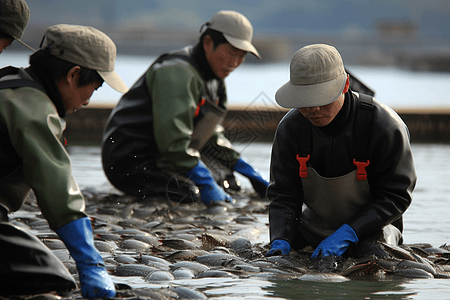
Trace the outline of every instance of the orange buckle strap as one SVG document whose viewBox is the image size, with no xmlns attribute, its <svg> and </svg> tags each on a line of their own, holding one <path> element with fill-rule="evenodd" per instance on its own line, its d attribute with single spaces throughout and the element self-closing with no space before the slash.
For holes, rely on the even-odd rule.
<svg viewBox="0 0 450 300">
<path fill-rule="evenodd" d="M 297 154 L 296 157 L 296 158 L 300 165 L 299 168 L 299 175 L 302 179 L 303 178 L 307 177 L 307 169 L 306 162 L 309 160 L 310 156 L 308 153 L 307 157 L 302 157 Z"/>
<path fill-rule="evenodd" d="M 357 180 L 367 180 L 367 173 L 365 167 L 367 167 L 370 163 L 368 159 L 366 162 L 360 162 L 355 160 L 357 159 L 354 159 L 353 162 L 356 165 L 357 169 Z"/>
<path fill-rule="evenodd" d="M 200 111 L 200 107 L 206 103 L 206 99 L 201 99 L 201 100 L 198 104 L 198 105 L 194 114 L 194 117 L 197 117 Z"/>
</svg>

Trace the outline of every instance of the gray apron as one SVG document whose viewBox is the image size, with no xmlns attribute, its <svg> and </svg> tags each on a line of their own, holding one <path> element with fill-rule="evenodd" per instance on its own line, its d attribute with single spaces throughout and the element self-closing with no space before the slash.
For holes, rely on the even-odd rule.
<svg viewBox="0 0 450 300">
<path fill-rule="evenodd" d="M 371 200 L 370 188 L 367 180 L 357 180 L 357 169 L 345 175 L 339 177 L 331 178 L 322 177 L 312 168 L 308 167 L 308 176 L 302 178 L 304 194 L 304 202 L 299 224 L 299 230 L 303 236 L 311 245 L 316 246 L 324 239 L 333 233 L 351 217 L 363 206 Z M 394 226 L 390 224 L 383 228 L 381 232 L 376 234 L 372 238 L 386 242 L 393 245 L 397 245 L 401 243 L 402 235 L 400 231 Z"/>
<path fill-rule="evenodd" d="M 202 147 L 206 144 L 213 134 L 216 129 L 216 126 L 223 120 L 226 113 L 226 110 L 220 107 L 207 97 L 206 96 L 205 101 L 201 108 L 203 116 L 197 123 L 194 129 L 189 147 L 189 148 L 194 149 L 200 152 Z M 187 178 L 184 174 L 179 172 L 177 168 L 175 168 L 173 164 L 169 163 L 165 157 L 161 156 L 156 163 L 159 170 L 158 172 L 162 172 L 168 175 L 170 179 L 168 184 L 172 182 L 178 182 L 181 186 L 184 182 L 195 187 L 195 183 Z M 167 185 L 166 189 L 168 189 Z"/>
<path fill-rule="evenodd" d="M 189 147 L 200 151 L 207 142 L 211 137 L 215 131 L 217 125 L 221 123 L 224 118 L 226 113 L 226 109 L 222 108 L 212 101 L 208 99 L 205 99 L 205 103 L 201 107 L 203 116 L 197 123 L 194 129 Z"/>
<path fill-rule="evenodd" d="M 299 229 L 303 236 L 313 245 L 320 243 L 320 241 L 332 234 L 360 209 L 363 206 L 370 201 L 371 197 L 370 188 L 367 180 L 357 180 L 356 174 L 356 170 L 343 176 L 332 178 L 321 177 L 313 168 L 308 167 L 308 176 L 302 178 L 303 189 L 304 193 L 304 203 L 299 224 Z"/>
<path fill-rule="evenodd" d="M 200 151 L 205 145 L 209 140 L 215 131 L 217 127 L 223 120 L 226 114 L 226 110 L 222 108 L 212 101 L 206 100 L 205 104 L 201 105 L 203 116 L 197 123 L 194 129 L 189 147 Z M 212 175 L 216 182 L 221 182 L 228 176 L 232 176 L 232 171 L 227 169 L 226 167 L 219 163 L 215 160 L 202 160 L 209 168 Z"/>
</svg>

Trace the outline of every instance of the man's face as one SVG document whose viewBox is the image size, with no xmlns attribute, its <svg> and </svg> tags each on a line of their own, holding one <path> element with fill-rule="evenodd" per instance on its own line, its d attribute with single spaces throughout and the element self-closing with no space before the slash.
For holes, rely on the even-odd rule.
<svg viewBox="0 0 450 300">
<path fill-rule="evenodd" d="M 2 53 L 4 49 L 5 49 L 9 46 L 11 45 L 14 40 L 13 38 L 3 38 L 5 39 L 0 39 L 0 53 Z"/>
<path fill-rule="evenodd" d="M 338 99 L 328 105 L 313 107 L 298 108 L 302 115 L 310 121 L 314 126 L 321 127 L 325 126 L 331 123 L 331 122 L 336 116 L 339 112 L 343 105 L 345 97 L 343 93 Z"/>
<path fill-rule="evenodd" d="M 204 47 L 206 58 L 212 70 L 216 76 L 222 79 L 226 78 L 228 75 L 244 62 L 247 52 L 239 49 L 227 43 L 220 44 L 219 46 L 214 49 L 213 42 L 209 36 L 206 36 L 204 40 Z"/>
<path fill-rule="evenodd" d="M 78 86 L 80 70 L 78 66 L 71 69 L 65 78 L 61 79 L 57 84 L 62 97 L 67 114 L 75 112 L 83 106 L 89 105 L 90 96 L 91 97 L 94 91 L 101 87 L 102 83 L 96 82 L 80 87 Z"/>
<path fill-rule="evenodd" d="M 97 83 L 92 83 L 84 86 L 82 87 L 77 87 L 69 97 L 65 99 L 63 97 L 64 101 L 67 114 L 75 112 L 83 106 L 87 106 L 94 91 L 98 89 L 103 84 L 95 82 Z"/>
</svg>

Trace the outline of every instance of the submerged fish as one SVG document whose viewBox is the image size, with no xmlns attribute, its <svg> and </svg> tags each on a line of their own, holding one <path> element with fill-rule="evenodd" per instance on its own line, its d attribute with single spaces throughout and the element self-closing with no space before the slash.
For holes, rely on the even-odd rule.
<svg viewBox="0 0 450 300">
<path fill-rule="evenodd" d="M 209 267 L 205 265 L 198 262 L 190 261 L 180 261 L 171 265 L 170 267 L 172 270 L 176 270 L 179 268 L 185 268 L 190 270 L 195 274 L 193 275 L 197 275 L 201 273 L 210 269 Z"/>
</svg>

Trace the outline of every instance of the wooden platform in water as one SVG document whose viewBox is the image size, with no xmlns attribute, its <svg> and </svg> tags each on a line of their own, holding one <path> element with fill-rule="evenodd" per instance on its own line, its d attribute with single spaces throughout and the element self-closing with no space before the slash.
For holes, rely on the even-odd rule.
<svg viewBox="0 0 450 300">
<path fill-rule="evenodd" d="M 288 110 L 271 106 L 258 106 L 256 107 L 231 107 L 228 112 L 223 123 L 226 136 L 234 143 L 272 142 L 278 124 L 281 119 Z M 407 125 L 410 131 L 412 143 L 450 143 L 450 109 L 431 109 L 402 109 L 396 110 Z M 103 129 L 113 107 L 107 106 L 91 105 L 65 117 L 67 124 L 67 128 L 65 132 L 69 145 L 100 145 Z"/>
</svg>

